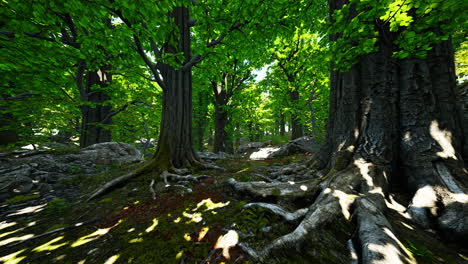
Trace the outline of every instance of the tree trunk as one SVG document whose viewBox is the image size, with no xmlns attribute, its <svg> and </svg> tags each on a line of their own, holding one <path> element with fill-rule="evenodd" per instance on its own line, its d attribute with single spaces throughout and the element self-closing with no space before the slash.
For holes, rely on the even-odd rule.
<svg viewBox="0 0 468 264">
<path fill-rule="evenodd" d="M 0 114 L 0 146 L 5 146 L 9 144 L 15 144 L 19 139 L 18 131 L 11 129 L 11 125 L 17 122 L 12 114 L 8 113 L 4 113 L 6 114 Z M 2 111 L 5 109 L 2 107 L 0 107 L 0 111 Z"/>
<path fill-rule="evenodd" d="M 199 91 L 197 94 L 198 104 L 197 111 L 194 112 L 195 116 L 195 124 L 196 126 L 194 132 L 195 130 L 196 136 L 196 146 L 199 151 L 204 151 L 204 141 L 208 111 L 208 106 L 209 102 L 211 99 L 210 94 L 205 92 L 206 91 Z"/>
<path fill-rule="evenodd" d="M 150 167 L 158 168 L 162 171 L 172 168 L 190 167 L 201 163 L 193 147 L 192 132 L 192 72 L 191 67 L 184 69 L 181 67 L 177 69 L 165 63 L 162 67 L 162 75 L 165 87 L 163 90 L 163 105 L 160 136 L 158 142 L 157 150 L 152 160 Z M 178 28 L 178 32 L 174 32 L 174 40 L 178 47 L 167 45 L 164 53 L 171 54 L 179 52 L 183 52 L 184 56 L 184 61 L 179 62 L 182 66 L 189 61 L 191 57 L 190 30 L 189 23 L 189 9 L 185 7 L 175 7 L 170 14 Z"/>
<path fill-rule="evenodd" d="M 316 92 L 312 91 L 309 97 L 307 104 L 308 104 L 311 117 L 309 118 L 311 118 L 310 123 L 311 121 L 311 128 L 310 135 L 312 136 L 316 136 L 317 131 L 318 133 L 317 121 L 313 104 L 314 94 Z"/>
<path fill-rule="evenodd" d="M 214 118 L 215 132 L 213 152 L 225 152 L 228 150 L 227 143 L 228 137 L 226 129 L 226 126 L 228 122 L 228 117 L 227 104 L 230 98 L 230 93 L 227 92 L 227 86 L 224 90 L 221 83 L 212 82 L 215 100 L 215 109 Z"/>
<path fill-rule="evenodd" d="M 111 75 L 108 67 L 102 67 L 97 71 L 88 71 L 87 78 L 86 88 L 84 92 L 86 96 L 82 96 L 83 102 L 95 104 L 97 106 L 83 105 L 81 107 L 82 118 L 81 125 L 80 147 L 86 147 L 98 143 L 107 142 L 112 141 L 111 134 L 111 130 L 104 127 L 103 126 L 112 124 L 111 110 L 112 110 L 111 106 L 106 104 L 111 98 L 104 92 L 106 91 L 99 90 L 108 86 L 112 79 Z M 98 90 L 96 90 L 96 86 L 99 86 Z"/>
<path fill-rule="evenodd" d="M 291 113 L 291 139 L 293 140 L 303 136 L 303 127 L 300 119 L 299 110 L 297 107 L 299 103 L 299 100 L 300 96 L 298 91 L 296 90 L 291 90 L 293 91 L 289 91 L 290 99 L 291 99 L 291 103 L 294 109 Z"/>
<path fill-rule="evenodd" d="M 378 42 L 379 51 L 365 55 L 347 72 L 331 71 L 330 107 L 325 147 L 311 160 L 311 169 L 319 176 L 303 183 L 302 190 L 312 190 L 309 194 L 300 190 L 298 185 L 280 182 L 264 183 L 258 182 L 240 183 L 232 179 L 227 183 L 236 191 L 259 197 L 272 197 L 288 199 L 294 196 L 313 196 L 311 205 L 290 213 L 275 205 L 262 203 L 251 203 L 246 206 L 256 206 L 267 209 L 293 223 L 302 218 L 296 228 L 290 233 L 277 238 L 260 250 L 255 250 L 246 245 L 240 245 L 251 257 L 261 262 L 272 263 L 299 254 L 312 263 L 325 263 L 322 251 L 326 251 L 327 263 L 416 263 L 413 254 L 405 248 L 388 218 L 393 216 L 386 214 L 387 204 L 392 204 L 391 208 L 422 227 L 439 231 L 445 239 L 465 241 L 468 236 L 468 203 L 466 171 L 463 167 L 462 151 L 464 146 L 461 119 L 455 96 L 455 77 L 452 47 L 449 41 L 434 44 L 426 59 L 393 59 L 395 35 L 380 24 L 375 26 L 381 37 Z M 400 210 L 396 208 L 392 199 L 391 190 L 413 194 L 412 201 Z M 331 10 L 340 9 L 346 1 L 330 1 Z M 331 41 L 336 40 L 337 36 L 333 34 Z"/>
<path fill-rule="evenodd" d="M 285 118 L 284 114 L 281 114 L 279 126 L 280 126 L 279 128 L 279 132 L 280 136 L 284 136 L 286 132 L 285 129 Z"/>
</svg>

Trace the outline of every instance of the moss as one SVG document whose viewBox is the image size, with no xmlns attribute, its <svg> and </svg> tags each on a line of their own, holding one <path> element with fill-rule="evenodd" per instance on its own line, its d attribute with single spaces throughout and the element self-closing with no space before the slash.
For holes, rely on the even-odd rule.
<svg viewBox="0 0 468 264">
<path fill-rule="evenodd" d="M 40 195 L 38 194 L 34 194 L 36 195 L 19 195 L 12 198 L 2 203 L 3 205 L 10 204 L 14 204 L 21 203 L 32 200 L 40 198 Z"/>
<path fill-rule="evenodd" d="M 281 193 L 280 189 L 276 189 L 278 188 L 272 190 L 272 195 L 275 196 L 279 196 Z"/>
<path fill-rule="evenodd" d="M 433 263 L 435 259 L 434 254 L 425 246 L 417 242 L 408 240 L 405 240 L 404 246 L 411 252 L 418 262 L 419 263 Z"/>
<path fill-rule="evenodd" d="M 44 210 L 46 214 L 53 214 L 62 215 L 68 213 L 71 208 L 71 206 L 69 202 L 64 199 L 56 199 L 49 201 L 46 209 Z"/>
<path fill-rule="evenodd" d="M 108 203 L 113 201 L 113 198 L 111 197 L 106 197 L 108 198 L 104 198 L 99 201 L 99 203 Z"/>
</svg>

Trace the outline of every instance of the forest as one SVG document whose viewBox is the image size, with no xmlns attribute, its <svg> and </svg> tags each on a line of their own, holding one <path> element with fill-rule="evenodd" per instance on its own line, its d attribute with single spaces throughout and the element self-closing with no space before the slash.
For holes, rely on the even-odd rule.
<svg viewBox="0 0 468 264">
<path fill-rule="evenodd" d="M 468 40 L 468 0 L 146 0 L 0 0 L 0 262 L 7 264 L 30 263 L 143 263 L 205 264 L 222 263 L 337 263 L 368 264 L 429 263 L 468 263 Z"/>
</svg>

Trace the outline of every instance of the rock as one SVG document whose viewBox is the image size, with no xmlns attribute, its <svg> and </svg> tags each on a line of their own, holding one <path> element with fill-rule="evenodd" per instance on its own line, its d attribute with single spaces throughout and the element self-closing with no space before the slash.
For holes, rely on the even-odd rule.
<svg viewBox="0 0 468 264">
<path fill-rule="evenodd" d="M 269 158 L 281 157 L 295 154 L 300 153 L 316 152 L 319 150 L 319 146 L 312 137 L 308 136 L 298 138 L 287 143 L 282 146 L 277 150 L 271 153 L 268 157 Z"/>
<path fill-rule="evenodd" d="M 249 143 L 240 145 L 237 150 L 237 153 L 242 154 L 248 153 L 249 152 L 253 152 L 261 148 L 266 146 L 271 143 L 269 142 L 251 142 Z"/>
<path fill-rule="evenodd" d="M 83 149 L 77 154 L 71 154 L 70 157 L 77 159 L 88 161 L 92 161 L 97 164 L 110 164 L 114 163 L 125 164 L 137 162 L 141 160 L 141 154 L 139 150 L 132 146 L 128 144 L 119 142 L 106 142 L 104 143 L 98 143 L 90 146 Z"/>
<path fill-rule="evenodd" d="M 224 152 L 213 153 L 211 152 L 198 152 L 199 157 L 206 160 L 212 160 L 225 159 L 229 159 L 233 158 L 232 155 L 228 154 Z"/>
<path fill-rule="evenodd" d="M 261 148 L 251 154 L 249 158 L 252 160 L 263 160 L 269 158 L 270 155 L 276 151 L 280 150 L 278 149 L 280 148 L 272 147 L 268 147 L 266 148 Z"/>
<path fill-rule="evenodd" d="M 291 175 L 293 172 L 294 171 L 293 168 L 289 167 L 284 167 L 281 171 L 282 174 L 287 175 Z"/>
<path fill-rule="evenodd" d="M 46 183 L 38 183 L 37 185 L 37 189 L 41 194 L 45 194 L 51 192 L 53 190 L 52 186 Z"/>
<path fill-rule="evenodd" d="M 0 171 L 0 198 L 8 198 L 16 194 L 21 193 L 27 193 L 33 188 L 34 184 L 32 178 L 29 177 L 34 169 L 29 166 L 25 164 L 20 166 L 8 169 L 4 169 Z"/>
</svg>

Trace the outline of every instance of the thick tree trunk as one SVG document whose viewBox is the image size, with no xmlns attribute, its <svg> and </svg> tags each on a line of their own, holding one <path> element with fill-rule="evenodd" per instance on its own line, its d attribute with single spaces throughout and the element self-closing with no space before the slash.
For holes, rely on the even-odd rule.
<svg viewBox="0 0 468 264">
<path fill-rule="evenodd" d="M 190 66 L 188 69 L 181 68 L 177 69 L 167 64 L 163 64 L 162 75 L 165 87 L 163 90 L 163 105 L 160 136 L 158 142 L 157 150 L 153 158 L 150 166 L 162 171 L 172 168 L 188 167 L 200 164 L 200 160 L 193 147 L 192 130 L 192 71 Z M 183 52 L 184 56 L 184 61 L 179 62 L 182 66 L 189 61 L 191 57 L 190 31 L 189 22 L 189 10 L 185 7 L 175 7 L 170 15 L 173 17 L 178 28 L 178 32 L 174 34 L 174 39 L 178 46 L 174 47 L 169 44 L 166 48 L 165 53 L 170 53 Z"/>
<path fill-rule="evenodd" d="M 293 140 L 303 136 L 303 127 L 301 121 L 299 112 L 297 107 L 299 103 L 300 96 L 298 91 L 296 90 L 291 90 L 293 91 L 289 91 L 290 99 L 291 99 L 291 103 L 294 109 L 293 110 L 291 114 L 291 139 Z"/>
<path fill-rule="evenodd" d="M 96 106 L 84 105 L 81 106 L 82 119 L 81 126 L 80 147 L 86 147 L 97 143 L 108 142 L 112 140 L 111 134 L 111 130 L 104 127 L 103 126 L 112 124 L 112 120 L 111 113 L 112 109 L 110 105 L 105 104 L 111 99 L 103 90 L 96 90 L 96 86 L 100 89 L 107 87 L 112 80 L 112 76 L 108 71 L 108 67 L 102 67 L 97 71 L 88 71 L 87 78 L 86 88 L 84 92 L 86 96 L 82 96 L 86 103 L 96 104 Z"/>
<path fill-rule="evenodd" d="M 269 204 L 255 204 L 278 215 L 297 221 L 297 217 L 303 217 L 298 226 L 290 233 L 276 239 L 260 250 L 255 250 L 246 245 L 240 245 L 253 259 L 268 263 L 279 261 L 296 254 L 306 255 L 314 263 L 324 263 L 322 248 L 325 240 L 327 263 L 417 263 L 412 254 L 406 249 L 385 213 L 388 203 L 395 210 L 422 227 L 438 231 L 447 239 L 458 239 L 464 242 L 468 236 L 468 202 L 466 172 L 463 168 L 462 150 L 465 144 L 462 139 L 464 135 L 455 96 L 455 78 L 452 48 L 449 41 L 434 44 L 426 59 L 398 59 L 391 57 L 395 49 L 392 33 L 380 25 L 375 28 L 381 29 L 378 45 L 379 51 L 364 56 L 347 72 L 331 71 L 331 84 L 330 107 L 325 147 L 312 160 L 311 168 L 317 172 L 317 183 L 313 180 L 302 183 L 301 189 L 319 193 L 304 214 L 300 209 L 291 214 Z M 237 190 L 259 197 L 288 197 L 307 194 L 298 190 L 298 186 L 286 183 L 239 183 L 232 179 L 228 184 Z M 394 187 L 398 192 L 407 191 L 414 194 L 411 203 L 402 209 L 396 209 L 390 197 Z M 340 9 L 346 1 L 330 1 L 331 10 Z M 342 248 L 342 244 L 348 244 L 349 252 Z M 272 187 L 281 191 L 272 192 Z M 336 40 L 336 34 L 331 40 Z"/>
</svg>

